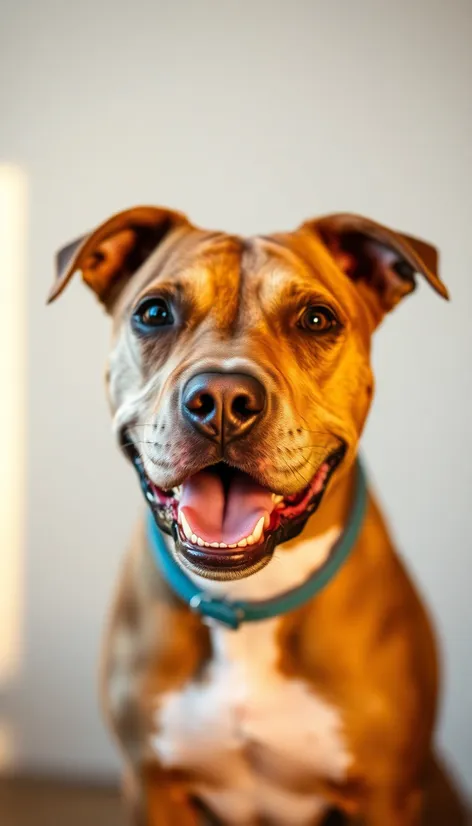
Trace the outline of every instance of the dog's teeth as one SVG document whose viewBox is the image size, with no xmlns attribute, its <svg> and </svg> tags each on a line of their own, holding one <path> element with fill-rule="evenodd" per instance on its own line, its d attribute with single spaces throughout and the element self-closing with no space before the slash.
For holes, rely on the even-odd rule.
<svg viewBox="0 0 472 826">
<path fill-rule="evenodd" d="M 182 486 L 180 485 L 175 488 L 174 489 L 174 495 L 175 497 L 180 499 L 182 490 Z"/>
<path fill-rule="evenodd" d="M 179 510 L 179 517 L 185 537 L 193 541 L 192 535 L 192 531 L 189 525 L 184 513 Z"/>
<path fill-rule="evenodd" d="M 213 542 L 209 543 L 205 541 L 200 537 L 193 533 L 184 512 L 179 509 L 178 514 L 178 521 L 186 538 L 193 544 L 200 547 L 223 548 L 233 548 L 250 546 L 256 544 L 260 541 L 263 534 L 264 527 L 268 527 L 270 523 L 270 517 L 267 513 L 259 519 L 252 533 L 248 536 L 243 538 L 237 543 Z"/>
<path fill-rule="evenodd" d="M 252 536 L 255 543 L 259 542 L 261 538 L 264 526 L 265 526 L 265 522 L 266 516 L 261 517 L 253 531 Z M 269 520 L 270 522 L 270 517 Z"/>
<path fill-rule="evenodd" d="M 272 495 L 272 499 L 275 505 L 276 505 L 280 504 L 283 500 L 284 497 L 282 495 L 278 495 L 274 493 Z"/>
</svg>

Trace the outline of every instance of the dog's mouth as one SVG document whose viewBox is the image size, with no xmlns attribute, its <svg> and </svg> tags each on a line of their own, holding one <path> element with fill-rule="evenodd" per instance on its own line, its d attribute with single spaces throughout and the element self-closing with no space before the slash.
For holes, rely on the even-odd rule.
<svg viewBox="0 0 472 826">
<path fill-rule="evenodd" d="M 276 546 L 299 535 L 309 517 L 318 508 L 329 481 L 346 453 L 343 445 L 327 455 L 309 484 L 297 494 L 284 497 L 273 492 L 247 473 L 224 462 L 211 465 L 199 471 L 171 490 L 162 490 L 148 478 L 138 452 L 132 447 L 127 447 L 126 451 L 138 470 L 144 493 L 160 528 L 174 537 L 174 555 L 180 564 L 202 577 L 218 580 L 241 578 L 249 575 L 260 569 L 269 561 Z"/>
</svg>

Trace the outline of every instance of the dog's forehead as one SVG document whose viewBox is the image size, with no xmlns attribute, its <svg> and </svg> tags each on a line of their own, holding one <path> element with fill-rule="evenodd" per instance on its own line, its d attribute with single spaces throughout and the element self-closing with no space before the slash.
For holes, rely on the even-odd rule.
<svg viewBox="0 0 472 826">
<path fill-rule="evenodd" d="M 317 282 L 329 288 L 332 276 L 333 263 L 321 242 L 306 244 L 296 231 L 292 233 L 244 237 L 222 233 L 201 233 L 188 240 L 187 245 L 175 249 L 176 254 L 166 275 L 186 279 L 191 283 L 196 280 L 207 280 L 226 283 L 234 280 L 240 289 L 242 281 L 248 289 L 259 289 L 262 284 L 270 291 L 286 290 L 290 285 L 312 285 Z"/>
<path fill-rule="evenodd" d="M 334 298 L 339 291 L 340 274 L 321 242 L 307 242 L 298 232 L 244 237 L 218 232 L 193 229 L 180 235 L 174 243 L 157 248 L 131 280 L 118 310 L 118 317 L 142 295 L 164 286 L 178 289 L 188 299 L 205 311 L 211 308 L 220 316 L 220 324 L 230 323 L 241 303 L 252 305 L 252 316 L 259 306 L 269 304 L 276 298 L 289 300 L 299 294 L 318 291 L 322 296 Z"/>
<path fill-rule="evenodd" d="M 316 239 L 305 239 L 302 233 L 296 232 L 263 236 L 256 236 L 250 239 L 243 260 L 244 283 L 242 292 L 250 299 L 256 292 L 258 301 L 267 307 L 272 306 L 276 309 L 282 305 L 288 305 L 305 300 L 324 300 L 338 306 L 347 314 L 353 311 L 356 305 L 355 292 L 322 243 Z"/>
<path fill-rule="evenodd" d="M 189 287 L 197 282 L 200 288 L 204 281 L 221 281 L 239 278 L 241 259 L 243 248 L 243 240 L 238 237 L 218 232 L 207 232 L 199 230 L 192 230 L 181 236 L 168 247 L 159 248 L 150 256 L 143 269 L 142 282 L 176 282 Z"/>
</svg>

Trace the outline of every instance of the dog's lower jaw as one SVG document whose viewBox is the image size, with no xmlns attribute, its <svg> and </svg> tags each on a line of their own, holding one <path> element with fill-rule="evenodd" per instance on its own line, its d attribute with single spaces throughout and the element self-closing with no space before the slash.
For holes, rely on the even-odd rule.
<svg viewBox="0 0 472 826">
<path fill-rule="evenodd" d="M 220 554 L 217 552 L 210 555 L 202 549 L 186 545 L 182 540 L 177 522 L 173 521 L 171 528 L 172 541 L 171 550 L 175 560 L 187 571 L 208 580 L 217 581 L 229 581 L 250 576 L 265 567 L 271 560 L 277 544 L 275 535 L 268 536 L 260 546 L 246 548 Z"/>
</svg>

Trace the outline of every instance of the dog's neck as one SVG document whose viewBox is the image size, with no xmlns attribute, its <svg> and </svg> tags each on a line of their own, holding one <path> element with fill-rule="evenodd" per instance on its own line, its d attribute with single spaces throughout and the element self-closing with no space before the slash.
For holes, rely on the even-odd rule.
<svg viewBox="0 0 472 826">
<path fill-rule="evenodd" d="M 272 559 L 264 568 L 246 578 L 221 582 L 200 577 L 194 574 L 188 574 L 194 583 L 210 596 L 235 600 L 263 600 L 278 596 L 284 592 L 300 585 L 325 562 L 334 544 L 343 530 L 351 506 L 355 473 L 350 472 L 337 483 L 324 499 L 320 508 L 310 519 L 302 533 L 296 538 L 276 548 Z"/>
</svg>

